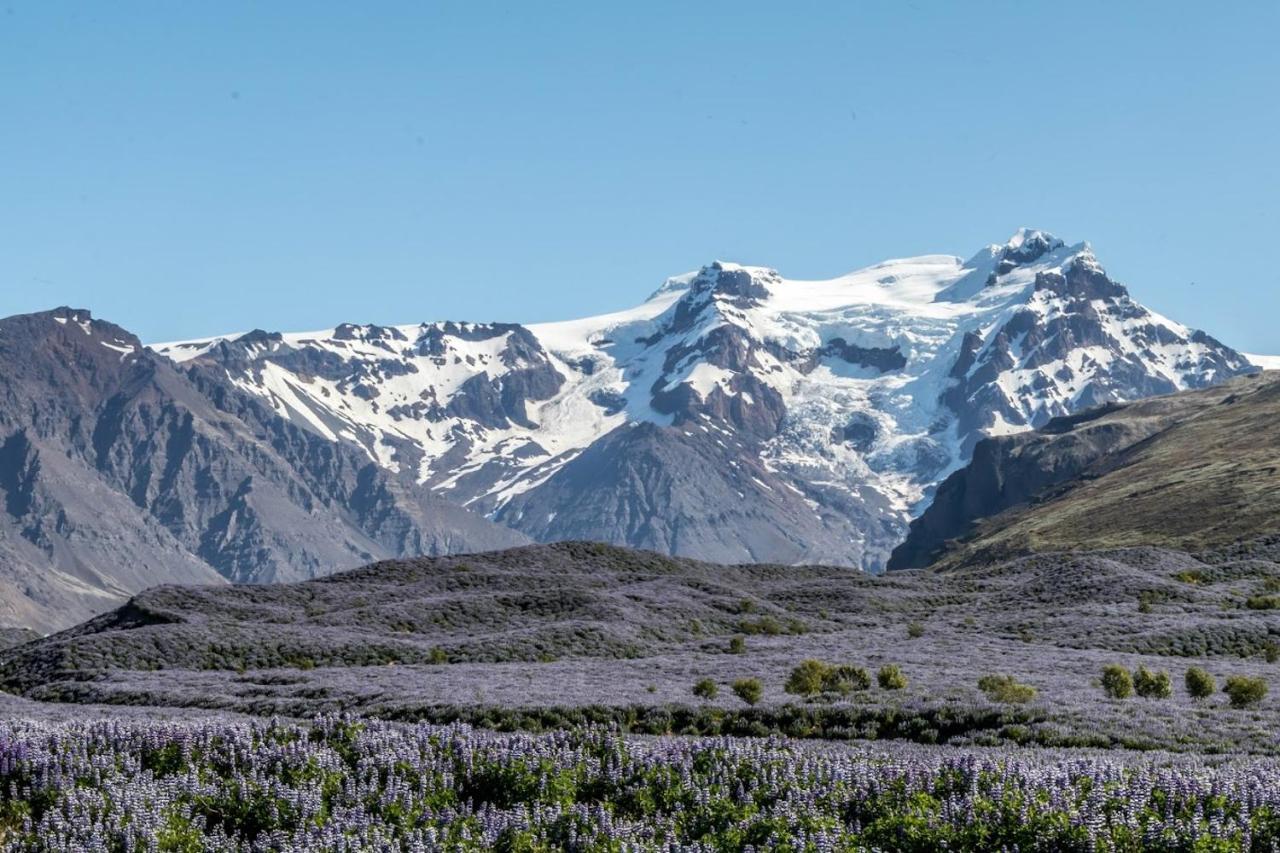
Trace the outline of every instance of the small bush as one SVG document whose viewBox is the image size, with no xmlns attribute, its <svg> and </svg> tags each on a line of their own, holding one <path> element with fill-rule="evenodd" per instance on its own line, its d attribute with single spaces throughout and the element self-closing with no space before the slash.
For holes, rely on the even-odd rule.
<svg viewBox="0 0 1280 853">
<path fill-rule="evenodd" d="M 728 651 L 732 654 L 743 654 L 746 650 L 746 644 L 744 636 L 734 636 L 729 643 Z"/>
<path fill-rule="evenodd" d="M 1253 610 L 1273 610 L 1280 609 L 1280 596 L 1270 595 L 1257 595 L 1249 597 L 1246 601 L 1246 608 Z"/>
<path fill-rule="evenodd" d="M 807 659 L 793 669 L 784 685 L 784 689 L 787 693 L 806 697 L 815 695 L 821 692 L 829 669 L 827 665 L 815 659 Z"/>
<path fill-rule="evenodd" d="M 897 690 L 906 688 L 908 680 L 897 664 L 887 664 L 878 671 L 877 678 L 880 688 L 888 690 Z"/>
<path fill-rule="evenodd" d="M 777 636 L 786 633 L 786 627 L 777 619 L 770 615 L 765 615 L 755 621 L 743 620 L 739 623 L 739 630 L 744 634 L 751 635 L 762 634 L 772 636 Z"/>
<path fill-rule="evenodd" d="M 441 648 L 435 647 L 430 650 L 428 657 L 428 663 L 438 665 L 448 663 L 448 654 Z"/>
<path fill-rule="evenodd" d="M 907 628 L 907 633 L 910 638 L 914 639 L 922 637 L 924 633 L 924 625 L 918 621 L 912 621 Z"/>
<path fill-rule="evenodd" d="M 1179 572 L 1174 575 L 1175 579 L 1181 582 L 1189 584 L 1198 585 L 1206 582 L 1207 578 L 1201 570 L 1191 569 L 1193 570 L 1184 570 Z"/>
<path fill-rule="evenodd" d="M 1243 676 L 1229 676 L 1226 680 L 1222 689 L 1228 696 L 1231 706 L 1237 708 L 1244 708 L 1259 703 L 1267 694 L 1268 686 L 1262 678 L 1254 678 Z"/>
<path fill-rule="evenodd" d="M 1269 663 L 1274 663 L 1280 660 L 1280 645 L 1273 641 L 1267 641 L 1263 646 L 1263 655 L 1265 660 Z"/>
<path fill-rule="evenodd" d="M 869 689 L 871 685 L 871 678 L 865 669 L 851 665 L 837 665 L 828 667 L 823 677 L 822 688 L 823 692 L 830 692 L 845 696 L 854 691 L 861 691 Z"/>
<path fill-rule="evenodd" d="M 1185 672 L 1185 684 L 1187 693 L 1195 699 L 1203 699 L 1212 695 L 1217 689 L 1214 679 L 1207 671 L 1199 667 L 1191 667 Z"/>
<path fill-rule="evenodd" d="M 1146 698 L 1169 698 L 1172 694 L 1171 678 L 1167 672 L 1147 670 L 1144 666 L 1140 666 L 1133 675 L 1133 683 L 1134 691 L 1140 696 Z"/>
<path fill-rule="evenodd" d="M 762 696 L 763 690 L 761 682 L 755 678 L 744 678 L 736 680 L 732 684 L 732 691 L 737 697 L 747 704 L 753 706 L 759 702 Z"/>
<path fill-rule="evenodd" d="M 979 689 L 993 701 L 1012 704 L 1021 704 L 1029 702 L 1034 699 L 1037 694 L 1036 688 L 1027 685 L 1018 683 L 1012 676 L 1004 675 L 988 675 L 979 679 L 978 684 Z"/>
<path fill-rule="evenodd" d="M 1120 699 L 1128 698 L 1133 692 L 1133 680 L 1128 670 L 1119 665 L 1113 664 L 1104 667 L 1102 678 L 1102 686 L 1107 695 L 1113 698 Z"/>
<path fill-rule="evenodd" d="M 714 700 L 718 694 L 718 686 L 711 678 L 703 678 L 696 683 L 693 688 L 694 695 L 707 700 Z"/>
</svg>

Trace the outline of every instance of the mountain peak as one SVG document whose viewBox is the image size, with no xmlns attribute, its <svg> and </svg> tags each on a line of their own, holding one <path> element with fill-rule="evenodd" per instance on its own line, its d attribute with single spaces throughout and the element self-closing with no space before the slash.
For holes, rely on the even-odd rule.
<svg viewBox="0 0 1280 853">
<path fill-rule="evenodd" d="M 1037 259 L 1050 251 L 1064 246 L 1065 242 L 1046 231 L 1021 226 L 1004 244 L 1002 253 L 1004 257 L 1014 259 L 1021 263 L 1026 263 Z"/>
<path fill-rule="evenodd" d="M 399 328 L 410 341 L 376 327 L 346 326 L 319 334 L 285 334 L 285 346 L 254 346 L 248 362 L 223 365 L 238 387 L 259 394 L 278 414 L 330 439 L 356 444 L 370 460 L 426 485 L 429 490 L 542 540 L 584 537 L 721 560 L 817 560 L 876 569 L 896 545 L 910 517 L 983 437 L 1024 431 L 1097 404 L 1209 385 L 1254 368 L 1239 354 L 1145 309 L 1106 275 L 1086 243 L 1069 244 L 1044 230 L 1023 227 L 1004 243 L 990 244 L 967 263 L 947 254 L 893 259 L 825 280 L 787 279 L 771 268 L 719 260 L 666 281 L 648 303 L 599 317 L 515 327 L 499 324 L 435 324 Z M 208 341 L 158 347 L 160 352 L 191 360 L 210 352 Z"/>
</svg>

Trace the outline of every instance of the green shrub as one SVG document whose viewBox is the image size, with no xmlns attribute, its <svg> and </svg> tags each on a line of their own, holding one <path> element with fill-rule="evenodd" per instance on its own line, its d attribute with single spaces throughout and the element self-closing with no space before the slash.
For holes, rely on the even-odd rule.
<svg viewBox="0 0 1280 853">
<path fill-rule="evenodd" d="M 1175 579 L 1181 582 L 1196 585 L 1204 583 L 1207 579 L 1205 575 L 1202 571 L 1193 569 L 1194 570 L 1184 570 L 1179 572 L 1174 575 Z"/>
<path fill-rule="evenodd" d="M 793 669 L 784 686 L 786 693 L 803 696 L 812 696 L 821 693 L 829 667 L 820 661 L 813 659 L 807 659 Z"/>
<path fill-rule="evenodd" d="M 430 650 L 428 657 L 428 663 L 438 665 L 448 663 L 448 654 L 441 648 L 435 647 Z"/>
<path fill-rule="evenodd" d="M 1269 663 L 1274 663 L 1280 660 L 1280 645 L 1273 641 L 1267 641 L 1263 646 L 1263 651 L 1264 659 Z"/>
<path fill-rule="evenodd" d="M 924 625 L 918 621 L 912 621 L 907 627 L 907 633 L 909 637 L 913 639 L 922 637 L 924 633 Z"/>
<path fill-rule="evenodd" d="M 739 623 L 739 630 L 744 634 L 751 635 L 762 634 L 772 636 L 777 636 L 786 633 L 786 627 L 777 619 L 770 615 L 765 615 L 755 621 L 743 620 Z"/>
<path fill-rule="evenodd" d="M 1246 608 L 1253 610 L 1273 610 L 1280 609 L 1280 596 L 1272 595 L 1257 595 L 1249 597 L 1246 601 Z"/>
<path fill-rule="evenodd" d="M 869 689 L 871 685 L 871 678 L 865 669 L 851 665 L 837 665 L 828 667 L 823 677 L 822 686 L 822 691 L 834 693 L 845 696 L 854 691 L 861 691 Z"/>
<path fill-rule="evenodd" d="M 993 701 L 1011 704 L 1024 704 L 1034 699 L 1037 694 L 1036 689 L 1032 686 L 1018 683 L 1012 676 L 1004 675 L 988 675 L 979 679 L 978 684 L 979 689 Z"/>
<path fill-rule="evenodd" d="M 1146 698 L 1169 698 L 1172 694 L 1171 680 L 1168 672 L 1147 670 L 1145 666 L 1141 666 L 1134 672 L 1133 679 L 1134 691 L 1140 696 Z"/>
<path fill-rule="evenodd" d="M 728 650 L 730 654 L 743 654 L 746 650 L 746 646 L 745 637 L 741 636 L 735 636 L 730 639 Z"/>
<path fill-rule="evenodd" d="M 1129 671 L 1120 665 L 1112 664 L 1104 667 L 1102 678 L 1102 686 L 1107 695 L 1113 698 L 1122 699 L 1129 697 L 1133 691 L 1133 681 Z"/>
<path fill-rule="evenodd" d="M 1212 695 L 1217 689 L 1215 681 L 1207 671 L 1199 667 L 1190 667 L 1185 673 L 1185 685 L 1188 694 L 1196 699 L 1203 699 Z"/>
<path fill-rule="evenodd" d="M 732 690 L 737 697 L 747 704 L 753 706 L 759 702 L 762 696 L 763 690 L 761 682 L 755 678 L 744 678 L 736 680 L 732 683 Z"/>
<path fill-rule="evenodd" d="M 696 683 L 693 688 L 694 695 L 707 700 L 714 700 L 718 694 L 718 686 L 711 678 L 703 678 Z"/>
<path fill-rule="evenodd" d="M 878 671 L 877 678 L 880 687 L 887 690 L 897 690 L 906 688 L 908 680 L 897 664 L 887 664 Z"/>
<path fill-rule="evenodd" d="M 1259 703 L 1267 694 L 1268 686 L 1262 678 L 1238 676 L 1228 676 L 1222 689 L 1228 696 L 1232 707 L 1243 708 Z"/>
<path fill-rule="evenodd" d="M 786 623 L 786 628 L 787 632 L 793 635 L 802 635 L 808 632 L 808 627 L 806 623 L 799 619 L 795 618 L 789 618 Z"/>
</svg>

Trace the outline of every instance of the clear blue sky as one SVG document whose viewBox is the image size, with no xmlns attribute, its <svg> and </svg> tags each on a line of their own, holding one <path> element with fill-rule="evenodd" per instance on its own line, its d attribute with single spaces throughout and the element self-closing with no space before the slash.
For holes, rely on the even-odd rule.
<svg viewBox="0 0 1280 853">
<path fill-rule="evenodd" d="M 932 252 L 967 254 L 1028 224 L 1092 243 L 1104 264 L 1148 305 L 1249 351 L 1280 352 L 1280 2 L 932 3 L 483 3 L 0 2 L 0 315 L 68 304 L 86 307 L 155 341 L 252 328 L 309 329 L 344 321 L 402 323 L 439 319 L 546 320 L 635 305 L 665 277 L 719 258 L 774 266 L 790 277 L 827 277 L 889 257 Z"/>
</svg>

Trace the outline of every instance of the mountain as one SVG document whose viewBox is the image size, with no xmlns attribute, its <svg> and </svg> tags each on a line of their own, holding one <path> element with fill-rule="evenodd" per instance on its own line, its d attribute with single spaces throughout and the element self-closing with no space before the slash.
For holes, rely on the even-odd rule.
<svg viewBox="0 0 1280 853">
<path fill-rule="evenodd" d="M 1236 379 L 1208 390 L 1190 391 L 1125 405 L 1110 405 L 1081 415 L 1054 419 L 1037 432 L 984 440 L 977 445 L 971 463 L 942 482 L 930 507 L 911 526 L 908 538 L 894 553 L 889 568 L 986 563 L 1024 553 L 1143 545 L 1202 551 L 1266 533 L 1280 533 L 1280 371 Z"/>
<path fill-rule="evenodd" d="M 433 496 L 428 490 L 373 463 L 358 447 L 329 440 L 278 415 L 256 395 L 241 392 L 212 366 L 194 363 L 182 368 L 146 349 L 134 335 L 83 310 L 61 309 L 0 320 L 0 572 L 0 625 L 49 630 L 65 627 L 118 604 L 133 593 L 154 584 L 298 580 L 383 557 L 441 553 L 520 544 L 526 537 Z"/>
<path fill-rule="evenodd" d="M 191 368 L 223 376 L 303 431 L 352 448 L 384 469 L 540 541 L 592 539 L 722 562 L 824 562 L 879 571 L 942 479 L 963 465 L 982 438 L 1020 432 L 1099 405 L 1212 385 L 1256 369 L 1243 354 L 1143 307 L 1107 275 L 1087 244 L 1068 245 L 1045 232 L 1023 229 L 1005 243 L 989 245 L 968 259 L 942 255 L 892 260 L 827 281 L 790 281 L 771 269 L 719 262 L 669 281 L 634 310 L 576 321 L 535 325 L 439 323 L 389 327 L 345 324 L 319 333 L 286 334 L 262 332 L 159 345 L 154 349 Z"/>
</svg>

